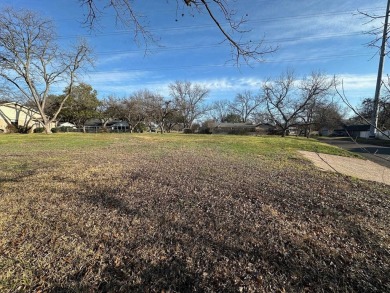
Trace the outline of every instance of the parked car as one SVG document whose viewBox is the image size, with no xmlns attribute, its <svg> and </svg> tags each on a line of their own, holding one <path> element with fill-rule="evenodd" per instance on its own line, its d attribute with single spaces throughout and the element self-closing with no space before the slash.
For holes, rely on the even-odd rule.
<svg viewBox="0 0 390 293">
<path fill-rule="evenodd" d="M 345 130 L 343 129 L 337 129 L 339 130 L 334 130 L 330 136 L 335 137 L 342 137 L 347 136 L 347 134 Z"/>
<path fill-rule="evenodd" d="M 61 128 L 62 127 L 70 128 L 72 129 L 76 129 L 76 125 L 72 124 L 74 123 L 66 122 L 62 122 L 64 123 L 61 123 L 57 126 Z"/>
</svg>

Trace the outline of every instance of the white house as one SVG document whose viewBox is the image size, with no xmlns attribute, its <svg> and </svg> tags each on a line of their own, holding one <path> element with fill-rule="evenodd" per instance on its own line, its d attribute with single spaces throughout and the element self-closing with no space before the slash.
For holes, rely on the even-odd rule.
<svg viewBox="0 0 390 293">
<path fill-rule="evenodd" d="M 14 127 L 18 128 L 19 127 L 24 127 L 28 132 L 32 132 L 35 128 L 39 127 L 43 127 L 42 116 L 35 110 L 15 102 L 7 102 L 3 103 L 0 103 L 0 132 L 8 132 Z"/>
</svg>

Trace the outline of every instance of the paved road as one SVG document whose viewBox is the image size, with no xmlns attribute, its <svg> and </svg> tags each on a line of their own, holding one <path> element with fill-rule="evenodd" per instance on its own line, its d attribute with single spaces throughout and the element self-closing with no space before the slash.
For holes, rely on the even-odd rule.
<svg viewBox="0 0 390 293">
<path fill-rule="evenodd" d="M 363 144 L 359 143 L 359 144 L 349 141 L 338 139 L 322 139 L 321 142 L 328 143 L 358 154 L 376 163 L 386 167 L 390 168 L 390 147 L 386 147 L 367 144 Z"/>
</svg>

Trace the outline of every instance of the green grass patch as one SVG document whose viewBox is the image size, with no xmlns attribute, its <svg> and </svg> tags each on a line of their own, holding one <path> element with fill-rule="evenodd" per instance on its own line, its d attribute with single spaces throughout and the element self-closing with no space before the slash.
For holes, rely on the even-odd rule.
<svg viewBox="0 0 390 293">
<path fill-rule="evenodd" d="M 136 134 L 131 137 L 141 140 L 143 139 L 147 142 L 152 144 L 157 143 L 164 143 L 164 147 L 169 146 L 175 148 L 188 147 L 202 149 L 214 149 L 226 152 L 247 155 L 263 155 L 276 156 L 294 153 L 298 150 L 303 150 L 323 153 L 343 156 L 356 157 L 356 155 L 342 149 L 319 142 L 317 140 L 297 137 L 286 137 L 284 138 L 276 136 L 244 136 L 222 135 L 191 135 L 177 134 L 155 135 Z"/>
<path fill-rule="evenodd" d="M 27 148 L 31 151 L 81 150 L 87 148 L 94 148 L 107 147 L 122 143 L 124 147 L 130 147 L 134 144 L 142 146 L 147 145 L 158 150 L 160 143 L 165 148 L 179 149 L 180 148 L 214 149 L 244 155 L 262 154 L 270 156 L 294 152 L 298 150 L 303 150 L 345 156 L 357 156 L 353 154 L 336 147 L 330 146 L 313 139 L 290 137 L 285 138 L 269 136 L 243 136 L 221 135 L 210 135 L 158 134 L 112 134 L 108 133 L 98 134 L 62 133 L 48 135 L 43 134 L 23 135 L 0 135 L 0 146 L 6 150 L 11 150 Z"/>
</svg>

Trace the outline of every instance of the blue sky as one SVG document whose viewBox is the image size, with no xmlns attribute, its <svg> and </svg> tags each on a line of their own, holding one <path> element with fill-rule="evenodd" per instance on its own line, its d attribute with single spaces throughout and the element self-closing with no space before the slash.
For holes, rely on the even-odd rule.
<svg viewBox="0 0 390 293">
<path fill-rule="evenodd" d="M 114 12 L 103 9 L 100 20 L 92 31 L 85 27 L 81 22 L 85 17 L 86 10 L 82 8 L 77 0 L 2 0 L 2 5 L 35 10 L 43 16 L 54 20 L 58 31 L 58 42 L 65 47 L 75 42 L 81 37 L 85 38 L 92 48 L 96 59 L 94 69 L 82 77 L 83 81 L 92 85 L 98 92 L 99 99 L 111 95 L 122 97 L 145 88 L 168 96 L 168 84 L 177 80 L 186 80 L 204 85 L 211 89 L 209 101 L 233 99 L 236 94 L 245 90 L 259 91 L 262 81 L 268 78 L 276 77 L 288 69 L 293 69 L 298 76 L 308 75 L 313 71 L 320 71 L 331 76 L 335 75 L 344 82 L 344 87 L 347 97 L 355 104 L 374 94 L 378 62 L 379 58 L 375 49 L 366 47 L 366 44 L 372 37 L 363 33 L 381 22 L 365 24 L 368 20 L 357 14 L 358 10 L 370 13 L 384 14 L 386 1 L 380 0 L 329 0 L 325 1 L 311 0 L 288 1 L 284 0 L 250 0 L 228 1 L 237 11 L 237 15 L 248 15 L 248 27 L 253 28 L 247 37 L 256 40 L 265 38 L 266 44 L 280 47 L 275 53 L 265 56 L 265 61 L 248 66 L 243 65 L 238 68 L 230 61 L 230 49 L 225 43 L 221 44 L 222 36 L 207 16 L 190 10 L 186 7 L 177 9 L 177 2 L 173 0 L 135 1 L 138 13 L 145 16 L 143 20 L 158 41 L 158 46 L 151 45 L 146 56 L 144 46 L 137 46 L 131 29 L 115 24 Z"/>
</svg>

